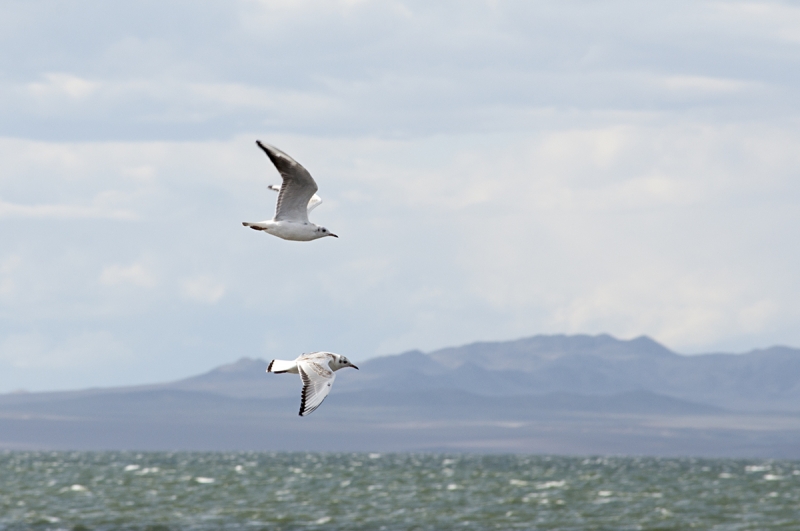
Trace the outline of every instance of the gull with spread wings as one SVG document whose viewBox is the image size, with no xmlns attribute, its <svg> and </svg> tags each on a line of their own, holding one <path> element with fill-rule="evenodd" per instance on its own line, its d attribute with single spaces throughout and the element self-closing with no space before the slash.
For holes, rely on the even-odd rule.
<svg viewBox="0 0 800 531">
<path fill-rule="evenodd" d="M 327 229 L 310 222 L 308 218 L 308 213 L 322 202 L 321 198 L 316 194 L 318 186 L 308 171 L 291 157 L 275 147 L 257 140 L 256 144 L 266 153 L 279 172 L 282 178 L 282 186 L 270 185 L 271 189 L 279 192 L 275 214 L 273 219 L 259 222 L 243 222 L 243 225 L 252 229 L 266 232 L 286 240 L 303 241 L 309 241 L 328 236 L 339 237 Z"/>
<path fill-rule="evenodd" d="M 327 352 L 314 352 L 303 354 L 293 361 L 280 360 L 274 359 L 270 363 L 266 371 L 278 374 L 283 373 L 291 373 L 300 375 L 303 385 L 299 415 L 304 416 L 309 414 L 319 407 L 330 391 L 335 377 L 335 371 L 347 367 L 358 368 L 345 357 L 338 354 Z"/>
</svg>

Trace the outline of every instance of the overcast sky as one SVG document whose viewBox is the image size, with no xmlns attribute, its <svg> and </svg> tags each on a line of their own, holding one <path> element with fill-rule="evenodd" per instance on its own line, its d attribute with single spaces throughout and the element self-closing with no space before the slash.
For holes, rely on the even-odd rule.
<svg viewBox="0 0 800 531">
<path fill-rule="evenodd" d="M 11 0 L 0 3 L 0 392 L 103 386 L 173 380 L 243 357 L 292 358 L 305 351 L 332 350 L 357 361 L 383 354 L 550 333 L 608 333 L 624 339 L 646 334 L 680 353 L 739 352 L 780 344 L 800 347 L 800 7 L 789 2 L 619 1 L 193 1 L 79 2 Z M 256 137 L 276 145 L 300 161 L 316 177 L 324 201 L 311 218 L 341 236 L 312 242 L 289 242 L 243 228 L 241 222 L 272 218 L 276 195 L 265 187 L 280 177 L 254 142 Z"/>
</svg>

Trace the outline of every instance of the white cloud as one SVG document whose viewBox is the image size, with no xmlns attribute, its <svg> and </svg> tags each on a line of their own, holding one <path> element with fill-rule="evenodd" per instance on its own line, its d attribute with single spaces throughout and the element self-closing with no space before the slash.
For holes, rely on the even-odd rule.
<svg viewBox="0 0 800 531">
<path fill-rule="evenodd" d="M 741 1 L 737 2 L 716 2 L 712 3 L 723 22 L 742 33 L 749 34 L 756 34 L 767 39 L 777 39 L 795 43 L 800 42 L 800 8 L 792 3 L 775 1 Z"/>
<path fill-rule="evenodd" d="M 99 84 L 68 73 L 48 73 L 43 75 L 44 81 L 40 82 L 34 82 L 27 84 L 26 88 L 31 94 L 37 98 L 45 98 L 66 96 L 70 98 L 80 100 L 85 99 L 94 94 Z"/>
<path fill-rule="evenodd" d="M 21 257 L 17 255 L 12 255 L 1 260 L 0 261 L 0 298 L 4 298 L 10 296 L 13 292 L 15 288 L 15 283 L 13 279 L 13 276 L 16 270 L 19 269 L 23 262 Z"/>
<path fill-rule="evenodd" d="M 753 293 L 752 286 L 753 279 L 737 277 L 723 271 L 697 273 L 689 272 L 678 273 L 673 265 L 634 271 L 627 270 L 622 278 L 606 280 L 578 295 L 555 311 L 550 325 L 550 329 L 577 332 L 589 330 L 598 333 L 607 329 L 615 329 L 618 335 L 629 337 L 640 336 L 642 329 L 666 344 L 681 348 L 712 343 L 725 337 L 738 336 L 743 326 L 749 334 L 763 332 L 767 323 L 764 317 L 773 311 L 778 302 L 761 300 L 759 292 Z"/>
<path fill-rule="evenodd" d="M 100 282 L 105 285 L 111 286 L 121 284 L 130 284 L 142 287 L 150 288 L 155 286 L 157 282 L 155 273 L 146 265 L 142 263 L 135 263 L 129 266 L 112 265 L 104 268 L 101 273 L 100 278 Z"/>
<path fill-rule="evenodd" d="M 74 269 L 46 269 L 31 256 L 25 293 L 33 317 L 38 304 L 72 304 L 88 315 L 158 315 L 174 302 L 166 290 L 139 290 L 115 299 L 108 288 L 93 298 L 93 285 L 154 287 L 176 279 L 182 299 L 227 312 L 232 305 L 216 305 L 224 298 L 263 318 L 275 311 L 273 301 L 301 312 L 310 307 L 333 326 L 342 318 L 367 323 L 372 333 L 349 341 L 370 352 L 434 347 L 471 339 L 512 337 L 542 331 L 591 331 L 630 335 L 650 334 L 676 348 L 702 348 L 730 337 L 754 337 L 786 329 L 789 317 L 800 310 L 776 284 L 792 285 L 791 267 L 799 259 L 786 244 L 777 271 L 753 252 L 764 238 L 787 238 L 781 227 L 792 226 L 791 211 L 767 207 L 774 200 L 785 202 L 800 193 L 793 177 L 800 160 L 793 147 L 798 135 L 790 129 L 689 123 L 665 125 L 635 124 L 574 128 L 524 135 L 433 137 L 420 139 L 328 138 L 277 135 L 269 138 L 299 160 L 316 175 L 325 202 L 311 217 L 343 236 L 337 241 L 294 244 L 245 230 L 239 222 L 269 216 L 276 198 L 266 188 L 278 175 L 252 143 L 254 134 L 224 142 L 79 143 L 72 146 L 73 166 L 81 168 L 86 191 L 107 185 L 107 168 L 119 167 L 117 181 L 135 187 L 111 203 L 131 205 L 144 213 L 138 223 L 108 227 L 109 239 L 102 250 L 89 244 L 100 227 L 87 226 L 86 236 L 71 240 L 65 258 L 82 251 Z M 700 289 L 724 269 L 731 280 L 709 292 Z M 199 261 L 218 273 L 185 275 L 185 266 Z M 73 279 L 92 262 L 96 274 L 83 285 Z M 659 292 L 673 281 L 685 286 L 682 297 Z M 280 325 L 286 337 L 298 332 L 289 321 Z M 41 150 L 59 152 L 64 146 L 37 144 Z M 131 262 L 131 251 L 152 258 Z M 739 282 L 750 287 L 742 292 L 730 289 Z M 53 286 L 32 279 L 53 279 Z"/>
<path fill-rule="evenodd" d="M 130 351 L 110 333 L 104 331 L 83 333 L 70 336 L 59 342 L 53 342 L 50 338 L 37 334 L 12 334 L 0 340 L 0 361 L 14 368 L 43 368 L 47 369 L 83 367 L 95 364 L 103 365 L 126 359 L 130 356 Z"/>
<path fill-rule="evenodd" d="M 745 116 L 757 111 L 784 112 L 794 105 L 780 66 L 795 55 L 792 41 L 764 46 L 763 39 L 770 30 L 793 33 L 797 9 L 777 3 L 653 2 L 617 2 L 612 5 L 513 1 L 497 3 L 478 1 L 436 4 L 411 1 L 383 2 L 208 2 L 190 14 L 169 1 L 160 15 L 178 10 L 187 22 L 185 28 L 167 30 L 141 22 L 151 17 L 109 18 L 106 32 L 96 32 L 85 15 L 92 3 L 67 8 L 58 22 L 85 33 L 94 51 L 90 53 L 72 41 L 44 33 L 54 14 L 43 12 L 18 36 L 19 49 L 40 50 L 27 41 L 52 43 L 62 61 L 40 59 L 35 70 L 23 68 L 0 84 L 0 108 L 8 128 L 45 130 L 64 138 L 151 138 L 154 134 L 190 138 L 217 138 L 247 131 L 269 130 L 317 135 L 397 136 L 515 131 L 541 127 L 540 114 L 547 110 L 658 112 Z M 737 101 L 735 106 L 718 105 L 720 96 Z"/>
<path fill-rule="evenodd" d="M 286 90 L 282 91 L 255 86 L 229 83 L 193 83 L 188 85 L 188 96 L 196 101 L 198 106 L 209 107 L 218 111 L 242 109 L 251 110 L 266 110 L 283 113 L 291 112 L 295 114 L 313 114 L 327 111 L 336 104 L 335 100 L 329 96 L 294 90 Z"/>
<path fill-rule="evenodd" d="M 135 213 L 129 210 L 109 208 L 105 206 L 99 205 L 39 204 L 32 205 L 16 204 L 0 200 L 0 218 L 30 218 L 53 219 L 102 219 L 135 220 L 137 217 Z"/>
<path fill-rule="evenodd" d="M 540 332 L 608 332 L 623 336 L 649 334 L 675 348 L 698 350 L 800 343 L 795 323 L 800 316 L 797 241 L 800 157 L 796 99 L 797 8 L 779 2 L 580 2 L 474 1 L 434 3 L 411 0 L 384 2 L 205 2 L 188 11 L 181 3 L 141 4 L 71 3 L 54 12 L 35 0 L 2 7 L 6 66 L 0 86 L 0 315 L 19 352 L 69 352 L 66 330 L 113 330 L 136 355 L 136 370 L 119 370 L 117 382 L 161 378 L 168 359 L 176 377 L 228 361 L 230 342 L 243 355 L 264 355 L 263 345 L 295 351 L 321 347 L 365 356 L 414 348 L 426 349 L 479 339 L 504 339 Z M 311 217 L 342 237 L 297 245 L 246 230 L 239 223 L 272 215 L 275 196 L 265 188 L 279 176 L 252 141 L 265 138 L 297 158 L 316 176 L 324 203 Z M 181 19 L 180 27 L 152 22 Z M 242 326 L 231 340 L 231 322 Z"/>
<path fill-rule="evenodd" d="M 335 94 L 289 88 L 269 87 L 239 83 L 201 82 L 171 77 L 155 79 L 86 79 L 70 74 L 44 74 L 44 81 L 0 84 L 0 91 L 5 91 L 7 101 L 14 101 L 17 108 L 28 108 L 32 113 L 68 116 L 96 117 L 99 113 L 112 112 L 140 123 L 185 121 L 192 124 L 232 113 L 269 113 L 283 120 L 289 118 L 306 120 L 322 114 L 328 115 L 342 111 L 340 97 Z M 133 117 L 128 115 L 126 108 L 132 101 L 148 101 L 152 111 Z"/>
<path fill-rule="evenodd" d="M 759 88 L 760 84 L 733 79 L 717 78 L 705 76 L 697 76 L 679 75 L 677 76 L 666 76 L 662 81 L 665 87 L 670 90 L 679 91 L 696 91 L 706 93 L 732 93 Z"/>
<path fill-rule="evenodd" d="M 194 301 L 209 304 L 213 304 L 219 301 L 225 295 L 226 289 L 224 284 L 214 280 L 212 277 L 205 275 L 198 275 L 186 279 L 181 282 L 182 292 L 188 298 Z"/>
<path fill-rule="evenodd" d="M 157 172 L 155 167 L 151 165 L 142 165 L 140 166 L 136 166 L 124 168 L 122 170 L 123 175 L 139 180 L 149 182 L 156 178 Z"/>
<path fill-rule="evenodd" d="M 760 235 L 776 234 L 799 217 L 785 208 L 771 215 L 766 205 L 746 211 L 736 207 L 751 198 L 800 194 L 788 168 L 800 168 L 798 157 L 778 157 L 751 146 L 779 134 L 725 126 L 715 130 L 690 126 L 666 129 L 645 127 L 550 134 L 484 157 L 486 162 L 511 158 L 510 151 L 524 153 L 516 167 L 501 164 L 492 182 L 500 192 L 476 209 L 451 214 L 473 233 L 459 254 L 459 263 L 470 275 L 469 289 L 500 313 L 535 316 L 541 330 L 609 332 L 628 337 L 646 333 L 676 348 L 697 348 L 744 334 L 756 335 L 787 327 L 799 308 L 776 285 L 796 285 L 786 268 L 776 280 L 771 263 L 745 249 L 759 246 Z M 443 173 L 437 187 L 456 186 L 461 172 Z M 772 167 L 782 158 L 787 165 L 766 179 L 761 176 L 765 165 Z M 523 336 L 531 323 L 523 320 L 516 333 Z M 725 153 L 737 153 L 735 161 L 725 161 Z M 592 139 L 595 135 L 603 149 L 598 152 Z M 481 164 L 488 174 L 493 164 Z M 791 251 L 791 263 L 800 258 Z"/>
<path fill-rule="evenodd" d="M 141 218 L 140 208 L 160 192 L 154 170 L 160 154 L 149 145 L 119 144 L 109 142 L 89 143 L 70 142 L 60 143 L 0 137 L 0 218 L 53 219 L 63 220 L 84 219 L 134 221 Z M 150 159 L 156 164 L 142 164 Z"/>
</svg>

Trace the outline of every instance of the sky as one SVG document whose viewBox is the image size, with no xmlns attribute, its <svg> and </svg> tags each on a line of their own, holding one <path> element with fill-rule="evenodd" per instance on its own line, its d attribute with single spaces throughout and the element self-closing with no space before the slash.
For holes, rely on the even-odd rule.
<svg viewBox="0 0 800 531">
<path fill-rule="evenodd" d="M 646 334 L 679 353 L 740 352 L 779 344 L 800 347 L 800 6 L 791 2 L 687 1 L 489 1 L 253 0 L 128 2 L 11 0 L 0 3 L 0 391 L 69 389 L 166 381 L 199 373 L 243 357 L 292 359 L 303 352 L 328 349 L 357 361 L 380 355 L 543 334 L 609 333 L 624 340 Z M 290 243 L 243 227 L 240 222 L 271 219 L 276 197 L 266 186 L 280 181 L 278 174 L 254 142 L 258 138 L 280 147 L 314 174 L 323 201 L 310 218 L 341 237 Z"/>
</svg>

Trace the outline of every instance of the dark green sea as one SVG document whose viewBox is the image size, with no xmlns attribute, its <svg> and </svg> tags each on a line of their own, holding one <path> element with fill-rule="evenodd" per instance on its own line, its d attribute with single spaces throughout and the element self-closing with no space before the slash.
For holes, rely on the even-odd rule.
<svg viewBox="0 0 800 531">
<path fill-rule="evenodd" d="M 443 530 L 455 529 L 604 530 L 800 530 L 800 462 L 786 461 L 614 457 L 594 458 L 500 455 L 253 453 L 98 453 L 0 452 L 0 531 L 35 530 L 284 530 L 307 529 L 332 530 Z"/>
</svg>

